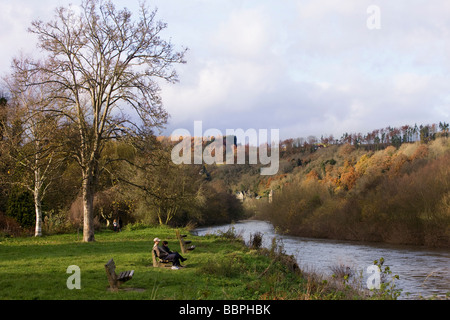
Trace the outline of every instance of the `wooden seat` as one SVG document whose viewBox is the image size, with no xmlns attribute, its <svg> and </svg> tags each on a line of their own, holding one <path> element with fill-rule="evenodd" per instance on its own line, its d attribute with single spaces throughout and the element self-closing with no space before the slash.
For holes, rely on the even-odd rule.
<svg viewBox="0 0 450 320">
<path fill-rule="evenodd" d="M 193 245 L 189 246 L 186 245 L 191 244 L 192 241 L 187 240 L 189 241 L 184 240 L 185 237 L 187 237 L 187 235 L 181 235 L 179 231 L 180 230 L 176 230 L 176 235 L 180 243 L 181 252 L 184 254 L 188 252 L 186 251 L 191 251 L 195 249 L 195 246 Z"/>
<path fill-rule="evenodd" d="M 153 267 L 171 267 L 172 265 L 173 264 L 169 261 L 165 260 L 159 258 L 159 251 L 158 247 L 154 246 L 152 250 L 152 253 Z"/>
<path fill-rule="evenodd" d="M 116 268 L 114 260 L 112 258 L 105 264 L 105 268 L 108 279 L 110 285 L 110 289 L 113 291 L 118 291 L 120 285 L 127 281 L 131 280 L 134 274 L 134 270 L 124 271 L 117 275 L 115 271 Z"/>
</svg>

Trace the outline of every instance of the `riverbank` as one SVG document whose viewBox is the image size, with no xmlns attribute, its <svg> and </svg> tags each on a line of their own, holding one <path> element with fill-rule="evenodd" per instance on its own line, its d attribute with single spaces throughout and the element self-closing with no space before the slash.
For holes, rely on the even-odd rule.
<svg viewBox="0 0 450 320">
<path fill-rule="evenodd" d="M 369 299 L 369 296 L 350 287 L 344 281 L 320 278 L 312 274 L 307 274 L 295 267 L 290 256 L 283 254 L 282 247 L 275 245 L 268 249 L 258 249 L 247 247 L 232 231 L 219 235 L 197 236 L 191 235 L 187 236 L 197 248 L 186 255 L 185 269 L 175 270 L 152 267 L 150 251 L 155 237 L 168 240 L 170 248 L 175 251 L 181 251 L 173 229 L 162 227 L 142 227 L 136 230 L 132 228 L 118 233 L 103 231 L 96 234 L 96 243 L 82 243 L 76 234 L 53 235 L 40 238 L 2 238 L 0 244 L 0 300 L 115 300 L 119 299 L 142 300 L 261 300 L 269 299 L 304 300 Z M 133 278 L 122 285 L 121 290 L 115 293 L 109 291 L 104 265 L 110 258 L 114 258 L 118 271 L 135 270 Z M 67 281 L 71 274 L 67 272 L 68 267 L 74 265 L 80 267 L 80 280 L 81 288 L 70 290 L 67 286 Z M 371 298 L 384 299 L 390 298 L 384 294 Z"/>
</svg>

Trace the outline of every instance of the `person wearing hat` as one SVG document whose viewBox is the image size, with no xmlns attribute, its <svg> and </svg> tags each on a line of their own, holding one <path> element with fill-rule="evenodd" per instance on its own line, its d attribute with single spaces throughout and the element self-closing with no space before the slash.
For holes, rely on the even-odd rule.
<svg viewBox="0 0 450 320">
<path fill-rule="evenodd" d="M 185 262 L 187 259 L 181 256 L 178 252 L 174 252 L 169 249 L 167 245 L 168 245 L 168 242 L 166 241 L 163 242 L 163 247 L 159 246 L 159 244 L 161 240 L 158 238 L 154 238 L 154 246 L 153 248 L 159 253 L 158 257 L 162 260 L 166 260 L 172 262 L 173 266 L 173 267 L 177 268 L 182 267 L 180 263 L 180 261 Z"/>
</svg>

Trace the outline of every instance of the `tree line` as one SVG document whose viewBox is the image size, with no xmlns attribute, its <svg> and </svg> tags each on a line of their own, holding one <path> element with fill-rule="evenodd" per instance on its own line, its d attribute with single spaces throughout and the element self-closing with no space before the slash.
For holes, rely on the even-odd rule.
<svg viewBox="0 0 450 320">
<path fill-rule="evenodd" d="M 166 139 L 160 139 L 150 132 L 145 135 L 141 135 L 124 139 L 112 139 L 106 142 L 98 160 L 98 176 L 92 205 L 93 213 L 93 229 L 97 230 L 103 227 L 111 227 L 114 219 L 119 220 L 125 225 L 140 223 L 178 226 L 226 223 L 242 219 L 245 213 L 242 204 L 225 187 L 212 183 L 209 174 L 203 165 L 175 165 L 170 158 L 173 145 Z M 84 203 L 82 187 L 83 179 L 77 160 L 70 156 L 77 146 L 67 139 L 76 128 L 72 125 L 53 127 L 52 123 L 43 122 L 39 127 L 42 131 L 44 123 L 49 127 L 39 144 L 43 149 L 36 149 L 38 141 L 25 134 L 27 127 L 19 108 L 12 99 L 3 99 L 2 111 L 7 111 L 7 115 L 1 123 L 3 137 L 0 143 L 0 192 L 0 235 L 18 235 L 32 232 L 36 236 L 57 232 L 67 232 L 84 229 Z"/>
<path fill-rule="evenodd" d="M 297 138 L 292 138 L 281 141 L 280 145 L 284 151 L 283 154 L 294 154 L 300 151 L 315 151 L 319 147 L 334 145 L 339 145 L 348 144 L 364 148 L 367 150 L 378 150 L 390 146 L 399 147 L 404 143 L 416 142 L 427 143 L 439 137 L 449 137 L 449 123 L 441 120 L 439 123 L 414 125 L 404 125 L 400 127 L 393 127 L 389 126 L 384 128 L 375 129 L 365 134 L 361 133 L 351 133 L 345 132 L 338 140 L 332 135 L 325 136 L 323 135 L 319 138 L 311 135 L 306 138 L 301 137 Z"/>
</svg>

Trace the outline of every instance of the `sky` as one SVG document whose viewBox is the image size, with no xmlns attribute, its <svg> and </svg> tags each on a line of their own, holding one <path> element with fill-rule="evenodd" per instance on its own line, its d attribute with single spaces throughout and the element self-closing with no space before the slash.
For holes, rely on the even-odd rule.
<svg viewBox="0 0 450 320">
<path fill-rule="evenodd" d="M 165 32 L 177 50 L 187 47 L 186 64 L 176 66 L 180 81 L 175 84 L 161 83 L 163 103 L 170 116 L 168 124 L 162 134 L 170 135 L 175 129 L 183 128 L 193 133 L 195 121 L 202 121 L 203 130 L 213 128 L 225 133 L 226 129 L 278 129 L 280 139 L 314 136 L 318 137 L 332 135 L 338 139 L 345 133 L 366 133 L 376 129 L 394 126 L 450 122 L 450 2 L 446 0 L 340 0 L 147 0 L 147 6 L 158 9 L 157 18 L 169 24 Z M 27 30 L 33 20 L 40 19 L 46 21 L 52 18 L 56 7 L 80 4 L 79 0 L 16 0 L 12 1 L 0 0 L 0 37 L 2 45 L 0 52 L 0 75 L 7 75 L 12 58 L 22 53 L 36 53 L 36 39 Z M 113 1 L 118 8 L 126 7 L 137 14 L 138 1 L 128 0 Z"/>
</svg>

